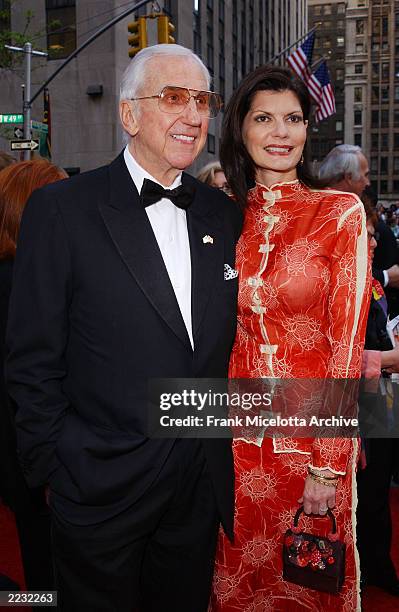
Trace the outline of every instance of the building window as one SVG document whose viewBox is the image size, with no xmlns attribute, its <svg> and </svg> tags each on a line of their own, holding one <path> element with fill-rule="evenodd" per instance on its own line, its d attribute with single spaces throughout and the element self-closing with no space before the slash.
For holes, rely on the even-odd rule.
<svg viewBox="0 0 399 612">
<path fill-rule="evenodd" d="M 362 102 L 362 88 L 360 87 L 355 87 L 354 90 L 354 101 L 359 103 Z"/>
<path fill-rule="evenodd" d="M 331 13 L 331 5 L 325 5 L 324 8 L 324 15 L 330 15 Z"/>
<path fill-rule="evenodd" d="M 388 18 L 387 16 L 383 16 L 382 19 L 382 34 L 383 36 L 387 36 L 388 32 Z"/>
<path fill-rule="evenodd" d="M 344 69 L 340 68 L 337 68 L 336 71 L 336 80 L 343 80 L 344 78 Z"/>
<path fill-rule="evenodd" d="M 382 80 L 389 80 L 389 63 L 382 63 Z"/>
<path fill-rule="evenodd" d="M 378 171 L 378 158 L 374 156 L 375 157 L 371 157 L 370 164 L 370 170 L 371 172 L 376 174 Z"/>
<path fill-rule="evenodd" d="M 338 132 L 342 131 L 343 127 L 343 122 L 341 121 L 336 121 L 336 131 Z"/>
<path fill-rule="evenodd" d="M 387 151 L 389 147 L 389 143 L 388 134 L 386 133 L 382 133 L 381 136 L 381 150 Z"/>
<path fill-rule="evenodd" d="M 68 57 L 76 48 L 76 17 L 75 0 L 46 0 L 46 13 L 47 35 L 48 59 L 60 59 Z M 57 22 L 57 26 L 51 31 L 53 23 Z"/>
<path fill-rule="evenodd" d="M 394 148 L 397 149 L 399 148 L 399 133 L 394 133 Z"/>
<path fill-rule="evenodd" d="M 321 8 L 323 8 L 319 5 L 313 7 L 314 15 L 318 15 L 317 16 L 321 15 Z"/>
<path fill-rule="evenodd" d="M 382 180 L 380 183 L 381 187 L 380 188 L 380 193 L 383 194 L 387 194 L 388 192 L 388 184 L 387 180 Z"/>
<path fill-rule="evenodd" d="M 386 85 L 382 85 L 381 88 L 381 102 L 388 102 L 389 100 L 389 87 Z M 396 93 L 396 89 L 395 87 L 395 91 Z M 399 87 L 398 90 L 399 92 Z"/>
<path fill-rule="evenodd" d="M 395 174 L 398 174 L 399 172 L 399 157 L 394 157 L 393 170 Z"/>
<path fill-rule="evenodd" d="M 382 110 L 381 111 L 381 127 L 388 127 L 389 121 L 389 111 L 385 109 L 384 109 Z"/>
<path fill-rule="evenodd" d="M 323 42 L 323 48 L 331 48 L 331 40 L 329 39 L 325 39 Z"/>
<path fill-rule="evenodd" d="M 355 64 L 355 74 L 362 74 L 363 72 L 363 64 Z"/>
<path fill-rule="evenodd" d="M 362 145 L 362 134 L 358 133 L 356 134 L 354 134 L 354 142 L 355 146 L 357 146 L 361 147 Z"/>
<path fill-rule="evenodd" d="M 394 94 L 395 101 L 399 101 L 399 86 L 397 85 L 395 85 Z"/>
<path fill-rule="evenodd" d="M 395 109 L 394 112 L 394 125 L 395 127 L 399 127 L 399 110 Z"/>
<path fill-rule="evenodd" d="M 362 43 L 356 43 L 356 53 L 363 53 L 364 51 L 364 44 Z"/>
<path fill-rule="evenodd" d="M 378 181 L 376 180 L 371 180 L 370 182 L 371 188 L 374 193 L 378 193 Z"/>
<path fill-rule="evenodd" d="M 344 36 L 338 36 L 337 39 L 337 47 L 343 47 L 345 44 L 345 40 Z"/>
<path fill-rule="evenodd" d="M 356 34 L 359 35 L 363 35 L 364 33 L 364 21 L 362 20 L 356 20 Z"/>
<path fill-rule="evenodd" d="M 378 127 L 379 125 L 379 110 L 372 110 L 371 117 L 371 126 L 374 127 Z"/>
<path fill-rule="evenodd" d="M 372 20 L 372 34 L 375 36 L 379 37 L 380 35 L 380 24 L 381 26 L 380 18 L 377 17 Z"/>
<path fill-rule="evenodd" d="M 355 126 L 359 126 L 362 125 L 362 111 L 360 110 L 354 110 L 354 124 Z"/>
<path fill-rule="evenodd" d="M 198 0 L 194 2 L 193 25 L 193 43 L 194 52 L 201 57 L 202 53 L 201 25 L 201 14 L 199 8 L 199 4 Z"/>
<path fill-rule="evenodd" d="M 343 3 L 339 3 L 341 4 L 338 4 L 337 10 L 338 14 L 344 14 L 345 12 L 345 4 Z"/>
<path fill-rule="evenodd" d="M 399 181 L 397 180 L 393 180 L 393 191 L 394 193 L 398 193 L 399 191 Z"/>
<path fill-rule="evenodd" d="M 371 136 L 371 146 L 372 150 L 378 150 L 379 148 L 379 140 L 378 133 L 372 133 Z"/>
</svg>

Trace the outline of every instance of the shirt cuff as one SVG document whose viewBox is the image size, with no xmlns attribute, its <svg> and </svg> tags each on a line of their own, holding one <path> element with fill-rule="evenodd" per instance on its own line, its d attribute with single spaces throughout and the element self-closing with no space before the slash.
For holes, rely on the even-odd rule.
<svg viewBox="0 0 399 612">
<path fill-rule="evenodd" d="M 384 282 L 383 287 L 384 285 L 384 289 L 388 284 L 389 282 L 389 276 L 387 270 L 383 270 Z"/>
</svg>

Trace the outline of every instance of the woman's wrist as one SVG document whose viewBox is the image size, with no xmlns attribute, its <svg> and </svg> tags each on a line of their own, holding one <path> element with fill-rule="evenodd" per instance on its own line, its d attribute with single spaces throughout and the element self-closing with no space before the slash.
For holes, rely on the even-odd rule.
<svg viewBox="0 0 399 612">
<path fill-rule="evenodd" d="M 308 473 L 323 478 L 330 479 L 328 478 L 335 479 L 339 477 L 340 476 L 328 469 L 318 468 L 314 468 L 309 466 L 308 469 Z"/>
</svg>

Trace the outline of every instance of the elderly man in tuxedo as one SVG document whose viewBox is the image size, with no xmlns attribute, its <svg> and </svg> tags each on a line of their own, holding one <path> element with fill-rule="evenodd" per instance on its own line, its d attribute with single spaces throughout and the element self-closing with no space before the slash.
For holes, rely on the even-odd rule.
<svg viewBox="0 0 399 612">
<path fill-rule="evenodd" d="M 232 456 L 229 440 L 151 439 L 147 432 L 148 382 L 150 378 L 225 377 L 236 326 L 237 277 L 224 274 L 225 265 L 234 270 L 235 245 L 241 228 L 241 215 L 226 195 L 203 184 L 184 172 L 204 147 L 209 122 L 221 108 L 218 95 L 211 92 L 209 74 L 202 61 L 189 50 L 177 45 L 159 45 L 142 50 L 126 69 L 121 83 L 120 117 L 129 145 L 110 165 L 34 192 L 26 208 L 19 240 L 9 318 L 7 375 L 10 394 L 19 408 L 16 415 L 21 461 L 30 486 L 48 483 L 53 521 L 53 540 L 60 609 L 67 612 L 206 611 L 219 522 L 232 538 L 234 505 Z"/>
</svg>

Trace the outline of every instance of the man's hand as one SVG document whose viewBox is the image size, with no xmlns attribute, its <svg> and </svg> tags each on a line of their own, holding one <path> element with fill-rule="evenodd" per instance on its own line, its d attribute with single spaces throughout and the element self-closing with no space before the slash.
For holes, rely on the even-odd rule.
<svg viewBox="0 0 399 612">
<path fill-rule="evenodd" d="M 399 373 L 399 340 L 395 337 L 395 347 L 391 350 L 381 352 L 381 369 L 388 373 Z"/>
<path fill-rule="evenodd" d="M 386 271 L 388 275 L 388 286 L 394 288 L 399 289 L 399 265 L 395 264 L 386 270 Z"/>
</svg>

